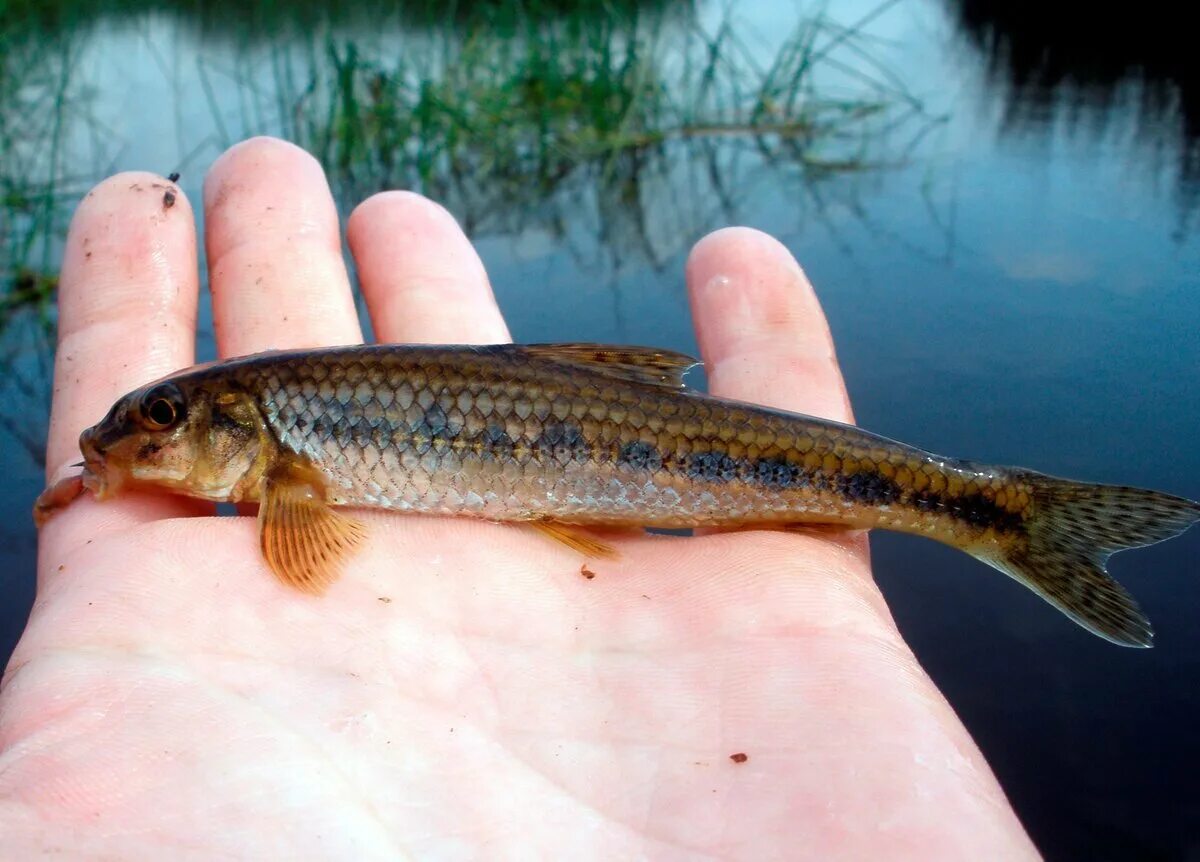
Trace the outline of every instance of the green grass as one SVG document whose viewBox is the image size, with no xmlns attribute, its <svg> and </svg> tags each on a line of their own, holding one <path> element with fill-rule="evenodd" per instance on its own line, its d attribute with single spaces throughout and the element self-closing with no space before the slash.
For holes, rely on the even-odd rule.
<svg viewBox="0 0 1200 862">
<path fill-rule="evenodd" d="M 90 89 L 80 58 L 102 63 L 104 22 L 143 28 L 149 16 L 169 17 L 195 48 L 146 44 L 165 75 L 190 82 L 208 107 L 208 118 L 180 130 L 178 159 L 184 170 L 248 134 L 280 134 L 313 151 L 324 164 L 343 212 L 374 191 L 413 188 L 447 204 L 473 238 L 538 231 L 580 258 L 585 271 L 612 270 L 631 263 L 661 266 L 712 225 L 737 220 L 742 201 L 778 188 L 820 213 L 835 189 L 896 162 L 899 139 L 934 122 L 874 54 L 867 18 L 845 26 L 820 15 L 802 18 L 769 55 L 730 18 L 705 30 L 692 3 L 540 0 L 519 2 L 298 4 L 136 0 L 93 3 L 0 0 L 0 398 L 0 422 L 34 454 L 41 434 L 2 416 L 44 414 L 49 393 L 58 264 L 71 211 L 88 188 L 138 151 L 116 117 L 105 124 L 106 94 Z M 234 52 L 204 51 L 209 44 L 235 45 Z"/>
<path fill-rule="evenodd" d="M 0 29 L 0 327 L 5 326 L 10 315 L 32 307 L 44 307 L 53 294 L 60 247 L 72 207 L 103 170 L 101 164 L 82 162 L 78 157 L 81 148 L 66 145 L 68 137 L 94 140 L 97 134 L 85 88 L 72 77 L 82 40 L 70 33 L 54 39 L 29 39 L 27 30 Z"/>
<path fill-rule="evenodd" d="M 473 234 L 512 233 L 534 225 L 559 229 L 583 209 L 626 224 L 609 235 L 626 242 L 637 224 L 662 219 L 663 186 L 678 186 L 688 172 L 703 170 L 710 176 L 711 204 L 687 200 L 669 219 L 685 210 L 712 215 L 712 202 L 733 203 L 740 182 L 727 157 L 741 149 L 807 183 L 885 166 L 893 130 L 907 117 L 929 122 L 918 103 L 880 65 L 858 62 L 853 92 L 823 93 L 822 76 L 849 51 L 869 57 L 870 42 L 861 31 L 837 27 L 821 16 L 802 20 L 773 56 L 761 60 L 729 21 L 709 34 L 697 24 L 653 12 L 606 18 L 553 17 L 519 6 L 486 10 L 448 39 L 425 41 L 401 53 L 334 36 L 308 46 L 314 61 L 308 76 L 285 75 L 292 86 L 278 91 L 286 133 L 320 156 L 345 206 L 380 188 L 411 188 L 448 203 Z M 648 254 L 654 264 L 702 230 L 704 218 L 676 228 L 677 242 Z M 277 67 L 294 70 L 296 63 L 289 54 L 276 60 Z M 644 235 L 631 244 L 646 250 Z"/>
<path fill-rule="evenodd" d="M 86 109 L 70 76 L 79 41 L 69 37 L 51 40 L 26 38 L 27 32 L 0 27 L 0 400 L 0 428 L 37 463 L 42 463 L 54 343 L 53 300 L 57 286 L 58 257 L 71 210 L 90 183 L 95 171 L 67 160 L 64 141 L 71 128 L 85 128 L 76 123 Z"/>
</svg>

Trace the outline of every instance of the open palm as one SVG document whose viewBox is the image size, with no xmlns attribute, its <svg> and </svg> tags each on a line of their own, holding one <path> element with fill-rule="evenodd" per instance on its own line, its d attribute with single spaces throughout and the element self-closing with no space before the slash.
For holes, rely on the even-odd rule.
<svg viewBox="0 0 1200 862">
<path fill-rule="evenodd" d="M 0 827 L 6 858 L 30 858 L 49 849 L 84 858 L 568 859 L 1022 858 L 1036 855 L 976 747 L 901 639 L 871 578 L 863 536 L 744 532 L 692 537 L 635 536 L 617 539 L 619 559 L 589 562 L 527 529 L 458 519 L 362 513 L 371 537 L 323 599 L 300 594 L 274 580 L 259 556 L 254 519 L 223 517 L 190 500 L 133 495 L 105 503 L 80 498 L 42 529 L 37 603 L 5 678 L 0 707 Z M 79 458 L 75 440 L 124 391 L 192 362 L 198 282 L 193 215 L 183 195 L 167 207 L 164 179 L 126 173 L 102 183 L 82 202 L 72 225 L 62 271 L 60 337 L 48 461 L 53 477 Z M 257 138 L 227 152 L 206 183 L 207 245 L 217 343 L 222 355 L 361 341 L 330 194 L 316 161 L 288 144 Z M 790 254 L 763 234 L 737 228 L 706 237 L 690 255 L 687 279 L 711 388 L 718 394 L 846 420 L 849 407 L 819 304 Z M 509 338 L 477 256 L 448 213 L 417 195 L 387 192 L 362 204 L 350 220 L 348 237 L 379 340 L 495 343 Z"/>
</svg>

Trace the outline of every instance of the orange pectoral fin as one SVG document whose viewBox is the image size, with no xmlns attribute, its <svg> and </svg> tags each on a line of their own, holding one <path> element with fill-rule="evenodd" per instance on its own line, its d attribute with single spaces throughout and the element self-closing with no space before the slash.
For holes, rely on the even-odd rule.
<svg viewBox="0 0 1200 862">
<path fill-rule="evenodd" d="M 365 536 L 365 529 L 360 522 L 339 513 L 326 503 L 324 478 L 314 468 L 294 463 L 273 469 L 265 480 L 259 512 L 260 541 L 264 558 L 277 577 L 286 584 L 304 592 L 320 594 L 339 576 L 341 563 Z"/>
<path fill-rule="evenodd" d="M 590 558 L 602 557 L 611 558 L 618 556 L 616 549 L 595 539 L 578 527 L 561 523 L 550 519 L 530 522 L 532 526 L 544 535 Z"/>
</svg>

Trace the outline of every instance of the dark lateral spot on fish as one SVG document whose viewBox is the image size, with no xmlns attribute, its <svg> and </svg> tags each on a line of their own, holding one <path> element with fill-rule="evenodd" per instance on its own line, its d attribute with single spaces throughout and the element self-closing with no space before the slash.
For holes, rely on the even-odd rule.
<svg viewBox="0 0 1200 862">
<path fill-rule="evenodd" d="M 171 172 L 167 177 L 168 181 L 173 183 L 177 182 L 180 178 L 180 173 L 176 172 Z"/>
<path fill-rule="evenodd" d="M 580 573 L 584 578 L 589 580 L 593 579 L 596 575 L 596 573 L 588 568 L 586 564 L 583 564 L 580 569 Z"/>
<path fill-rule="evenodd" d="M 912 493 L 906 501 L 920 512 L 943 513 L 979 529 L 990 527 L 1001 532 L 1015 532 L 1023 528 L 1023 521 L 1020 515 L 998 506 L 981 493 L 966 494 L 956 497 L 945 497 L 937 493 L 926 490 Z"/>
<path fill-rule="evenodd" d="M 425 411 L 424 418 L 424 430 L 431 436 L 439 436 L 446 430 L 448 421 L 445 410 L 439 405 L 433 404 Z"/>
<path fill-rule="evenodd" d="M 552 454 L 557 460 L 564 464 L 571 460 L 586 461 L 590 454 L 590 447 L 580 427 L 572 423 L 551 422 L 545 426 L 537 441 L 537 447 Z"/>
<path fill-rule="evenodd" d="M 484 440 L 491 444 L 507 443 L 511 444 L 511 439 L 502 425 L 491 423 L 486 426 L 482 435 Z"/>
<path fill-rule="evenodd" d="M 929 491 L 917 491 L 912 494 L 910 500 L 910 504 L 915 508 L 923 512 L 929 512 L 936 511 L 944 507 L 944 502 L 939 498 L 937 494 Z"/>
<path fill-rule="evenodd" d="M 507 433 L 504 427 L 496 423 L 489 423 L 480 435 L 482 455 L 503 459 L 511 457 L 514 446 L 513 442 Z"/>
<path fill-rule="evenodd" d="M 903 493 L 901 487 L 891 479 L 881 474 L 869 471 L 865 471 L 847 475 L 840 475 L 835 478 L 839 492 L 847 498 L 866 505 L 878 505 L 891 503 L 899 499 Z"/>
<path fill-rule="evenodd" d="M 461 429 L 459 425 L 450 422 L 445 410 L 439 404 L 432 404 L 424 413 L 421 419 L 414 423 L 411 429 L 415 439 L 427 438 L 431 441 L 451 441 L 456 438 Z"/>
<path fill-rule="evenodd" d="M 753 479 L 760 484 L 774 488 L 800 487 L 806 484 L 806 476 L 800 465 L 790 463 L 783 459 L 775 458 L 764 458 L 753 463 Z"/>
<path fill-rule="evenodd" d="M 652 444 L 639 440 L 627 443 L 622 446 L 618 459 L 618 463 L 637 469 L 643 469 L 653 471 L 661 469 L 663 462 L 662 456 Z"/>
<path fill-rule="evenodd" d="M 297 417 L 295 424 L 296 428 L 301 431 L 305 430 L 308 424 L 308 419 L 302 416 Z"/>
<path fill-rule="evenodd" d="M 166 210 L 172 208 L 176 201 L 176 194 L 173 190 L 167 189 L 163 195 L 163 209 Z"/>
<path fill-rule="evenodd" d="M 730 755 L 730 760 L 735 763 L 739 764 L 747 762 L 749 758 L 747 754 L 739 752 Z"/>
<path fill-rule="evenodd" d="M 736 461 L 731 457 L 723 453 L 715 452 L 693 453 L 687 460 L 687 473 L 693 478 L 706 481 L 731 481 L 738 476 L 738 466 Z"/>
<path fill-rule="evenodd" d="M 550 423 L 545 427 L 540 436 L 540 440 L 542 444 L 548 447 L 552 447 L 562 440 L 563 430 L 563 425 L 559 423 Z"/>
<path fill-rule="evenodd" d="M 973 526 L 981 528 L 990 526 L 1002 531 L 1015 531 L 1022 527 L 1023 522 L 1020 516 L 998 506 L 982 494 L 976 493 L 956 498 L 948 503 L 948 510 L 957 517 Z"/>
<path fill-rule="evenodd" d="M 334 424 L 333 433 L 338 445 L 344 448 L 348 446 L 353 436 L 353 427 L 350 420 L 344 418 L 339 420 Z"/>
</svg>

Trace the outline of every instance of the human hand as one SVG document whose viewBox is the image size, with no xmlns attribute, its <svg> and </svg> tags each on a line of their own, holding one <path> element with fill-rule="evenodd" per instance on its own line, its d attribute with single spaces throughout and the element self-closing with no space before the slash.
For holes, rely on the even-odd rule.
<svg viewBox="0 0 1200 862">
<path fill-rule="evenodd" d="M 100 502 L 82 497 L 41 529 L 37 602 L 0 694 L 0 831 L 8 858 L 29 858 L 51 847 L 73 858 L 516 858 L 691 859 L 1027 858 L 1036 855 L 977 748 L 902 640 L 870 575 L 864 536 L 752 532 L 619 538 L 620 559 L 590 564 L 595 579 L 580 577 L 580 558 L 529 529 L 460 519 L 363 512 L 370 537 L 323 599 L 290 591 L 269 574 L 258 549 L 254 518 L 214 517 L 211 506 L 153 493 Z M 82 202 L 73 220 L 62 271 L 49 478 L 79 458 L 76 440 L 123 392 L 193 362 L 198 281 L 192 211 L 182 193 L 164 209 L 164 182 L 148 174 L 124 174 L 105 181 Z M 260 138 L 232 148 L 212 169 L 205 188 L 207 253 L 220 355 L 361 341 L 330 192 L 317 162 L 289 144 Z M 708 236 L 691 252 L 686 277 L 711 388 L 717 394 L 847 421 L 850 410 L 825 321 L 810 286 L 785 248 L 763 234 L 734 228 Z M 480 262 L 450 215 L 417 195 L 385 192 L 359 206 L 347 230 L 375 330 L 381 341 L 484 343 L 509 339 Z"/>
</svg>

